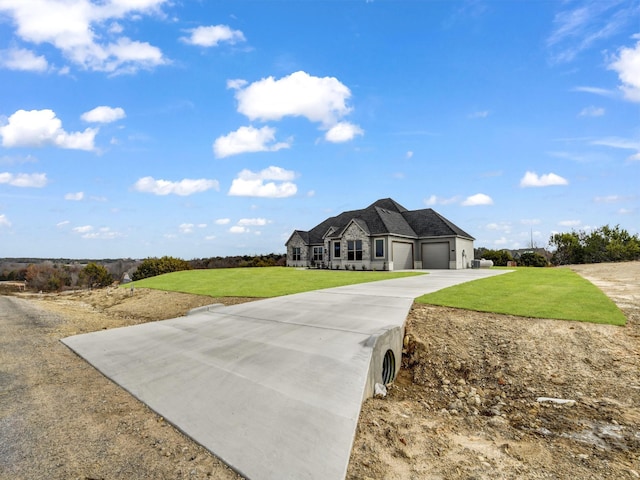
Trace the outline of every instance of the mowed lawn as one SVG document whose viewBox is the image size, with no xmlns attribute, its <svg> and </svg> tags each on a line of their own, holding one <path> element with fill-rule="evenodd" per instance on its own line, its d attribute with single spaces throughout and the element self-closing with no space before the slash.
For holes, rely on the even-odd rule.
<svg viewBox="0 0 640 480">
<path fill-rule="evenodd" d="M 422 303 L 481 311 L 530 317 L 582 321 L 618 325 L 625 325 L 626 319 L 621 310 L 596 286 L 568 268 L 516 268 L 514 272 L 475 281 L 448 288 L 420 297 L 415 301 Z"/>
<path fill-rule="evenodd" d="M 237 268 L 181 271 L 149 278 L 133 283 L 137 287 L 204 295 L 215 297 L 244 297 L 267 298 L 321 289 L 422 274 L 418 272 L 383 272 L 375 271 L 311 270 L 280 267 L 263 267 L 261 268 Z"/>
</svg>

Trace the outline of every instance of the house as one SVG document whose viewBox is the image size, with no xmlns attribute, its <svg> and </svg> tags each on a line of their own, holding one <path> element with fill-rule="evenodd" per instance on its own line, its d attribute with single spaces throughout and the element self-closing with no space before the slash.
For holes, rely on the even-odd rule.
<svg viewBox="0 0 640 480">
<path fill-rule="evenodd" d="M 287 251 L 287 266 L 339 269 L 393 270 L 410 269 L 457 269 L 470 268 L 474 253 L 474 238 L 432 209 L 408 210 L 390 198 L 378 200 L 364 209 L 348 211 L 327 219 L 308 231 L 295 230 L 286 243 Z"/>
</svg>

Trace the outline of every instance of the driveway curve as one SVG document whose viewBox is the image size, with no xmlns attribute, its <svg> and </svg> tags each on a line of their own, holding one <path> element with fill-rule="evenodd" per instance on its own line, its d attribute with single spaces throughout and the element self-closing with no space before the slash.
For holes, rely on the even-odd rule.
<svg viewBox="0 0 640 480">
<path fill-rule="evenodd" d="M 435 270 L 423 275 L 321 290 L 225 307 L 213 306 L 196 309 L 185 317 L 69 337 L 61 341 L 109 378 L 121 386 L 244 476 L 253 480 L 309 479 L 340 480 L 345 477 L 362 401 L 372 394 L 375 383 L 382 383 L 392 368 L 394 374 L 399 367 L 405 320 L 415 297 L 450 286 L 508 272 L 504 270 Z M 397 359 L 391 366 L 387 361 L 390 357 Z"/>
</svg>

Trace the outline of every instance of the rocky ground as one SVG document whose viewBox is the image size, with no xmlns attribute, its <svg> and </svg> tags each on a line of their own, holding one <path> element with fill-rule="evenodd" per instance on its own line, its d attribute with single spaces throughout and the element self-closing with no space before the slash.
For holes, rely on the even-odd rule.
<svg viewBox="0 0 640 480">
<path fill-rule="evenodd" d="M 574 268 L 605 291 L 628 316 L 627 327 L 522 318 L 419 305 L 415 305 L 408 317 L 406 347 L 401 373 L 385 398 L 370 399 L 364 403 L 348 471 L 348 479 L 523 479 L 590 478 L 640 479 L 640 261 L 621 264 L 581 266 Z M 0 297 L 4 311 L 0 311 L 0 479 L 238 479 L 238 475 L 68 350 L 58 339 L 74 334 L 179 316 L 194 307 L 217 301 L 211 298 L 146 290 L 115 289 L 55 295 Z M 219 299 L 222 304 L 250 299 Z M 18 308 L 20 315 L 5 313 Z"/>
</svg>

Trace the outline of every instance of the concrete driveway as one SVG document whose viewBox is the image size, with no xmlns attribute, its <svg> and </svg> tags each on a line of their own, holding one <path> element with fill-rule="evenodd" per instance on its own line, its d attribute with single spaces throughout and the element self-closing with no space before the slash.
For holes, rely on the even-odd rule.
<svg viewBox="0 0 640 480">
<path fill-rule="evenodd" d="M 105 375 L 121 386 L 244 476 L 253 480 L 311 479 L 340 480 L 345 477 L 362 401 L 372 394 L 374 386 L 395 374 L 400 366 L 404 322 L 415 297 L 453 285 L 507 272 L 503 270 L 435 270 L 426 275 L 321 290 L 226 307 L 215 306 L 196 309 L 186 317 L 69 337 L 62 341 Z"/>
</svg>

